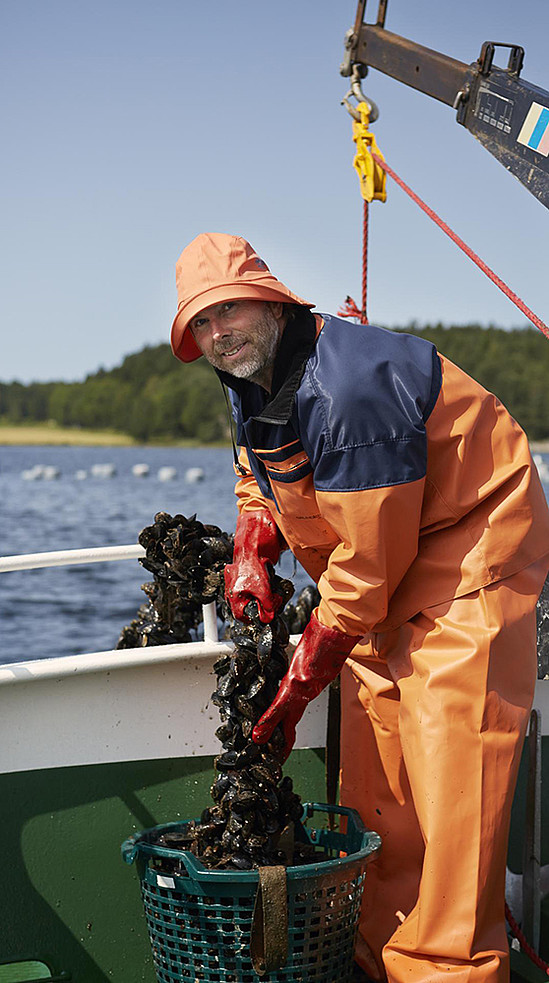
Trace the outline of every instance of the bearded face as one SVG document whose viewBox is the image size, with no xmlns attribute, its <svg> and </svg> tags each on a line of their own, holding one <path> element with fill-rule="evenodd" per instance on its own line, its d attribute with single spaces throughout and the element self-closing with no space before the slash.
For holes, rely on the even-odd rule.
<svg viewBox="0 0 549 983">
<path fill-rule="evenodd" d="M 281 304 L 258 301 L 243 300 L 224 302 L 205 309 L 193 318 L 190 325 L 195 340 L 204 355 L 213 367 L 239 378 L 244 378 L 269 388 L 276 354 L 285 321 Z"/>
</svg>

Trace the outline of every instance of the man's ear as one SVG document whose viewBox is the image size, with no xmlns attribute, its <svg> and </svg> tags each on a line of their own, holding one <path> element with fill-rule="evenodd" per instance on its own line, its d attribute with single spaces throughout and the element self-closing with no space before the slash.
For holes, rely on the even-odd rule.
<svg viewBox="0 0 549 983">
<path fill-rule="evenodd" d="M 284 304 L 282 301 L 278 301 L 274 302 L 268 302 L 273 314 L 277 320 L 281 319 L 284 313 Z"/>
</svg>

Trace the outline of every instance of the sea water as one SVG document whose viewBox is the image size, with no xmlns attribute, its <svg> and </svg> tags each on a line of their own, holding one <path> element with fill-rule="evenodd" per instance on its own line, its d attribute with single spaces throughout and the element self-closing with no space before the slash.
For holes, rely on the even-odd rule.
<svg viewBox="0 0 549 983">
<path fill-rule="evenodd" d="M 215 524 L 228 533 L 234 531 L 236 520 L 232 451 L 226 448 L 92 447 L 17 446 L 0 448 L 0 487 L 1 531 L 0 556 L 80 548 L 135 544 L 141 528 L 152 523 L 155 512 L 195 514 L 202 522 Z M 0 573 L 0 663 L 108 650 L 114 648 L 121 629 L 135 617 L 139 605 L 146 600 L 139 586 L 153 577 L 135 560 Z M 278 569 L 282 576 L 290 576 L 299 591 L 309 580 L 287 551 Z M 51 478 L 38 477 L 32 480 L 27 472 L 49 466 Z M 134 476 L 133 465 L 149 465 L 147 477 Z M 190 469 L 201 469 L 203 480 L 187 481 Z M 160 480 L 162 469 L 176 471 L 172 480 Z M 549 468 L 549 454 L 543 454 L 542 463 Z M 549 498 L 549 480 L 544 487 Z"/>
<path fill-rule="evenodd" d="M 0 448 L 0 509 L 2 514 L 0 552 L 2 556 L 57 550 L 136 544 L 142 527 L 151 524 L 157 511 L 195 515 L 203 522 L 214 524 L 227 532 L 234 532 L 237 514 L 231 450 L 226 448 L 92 447 L 17 446 Z M 136 559 L 0 573 L 0 663 L 108 650 L 114 648 L 122 627 L 129 624 L 146 598 L 139 586 L 153 577 Z M 279 570 L 282 576 L 292 576 L 298 590 L 308 581 L 304 571 L 298 567 L 295 578 L 293 558 L 286 554 Z M 41 465 L 59 473 L 57 477 L 30 479 L 28 472 L 39 472 Z M 138 464 L 148 465 L 148 476 L 138 477 L 131 471 Z M 167 468 L 176 473 L 171 480 L 160 480 Z M 201 469 L 203 480 L 197 480 L 191 469 Z"/>
</svg>

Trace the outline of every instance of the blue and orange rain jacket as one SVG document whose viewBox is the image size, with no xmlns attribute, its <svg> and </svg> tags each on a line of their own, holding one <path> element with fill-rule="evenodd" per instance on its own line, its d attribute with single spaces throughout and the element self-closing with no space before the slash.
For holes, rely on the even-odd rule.
<svg viewBox="0 0 549 983">
<path fill-rule="evenodd" d="M 219 372 L 231 393 L 243 474 L 235 487 L 241 510 L 269 509 L 289 547 L 318 586 L 322 597 L 317 616 L 325 625 L 355 636 L 395 628 L 425 608 L 465 594 L 512 574 L 549 553 L 549 511 L 525 434 L 494 395 L 485 390 L 423 339 L 373 326 L 359 325 L 325 314 L 315 316 L 303 311 L 285 328 L 275 365 L 271 395 L 255 384 Z"/>
</svg>

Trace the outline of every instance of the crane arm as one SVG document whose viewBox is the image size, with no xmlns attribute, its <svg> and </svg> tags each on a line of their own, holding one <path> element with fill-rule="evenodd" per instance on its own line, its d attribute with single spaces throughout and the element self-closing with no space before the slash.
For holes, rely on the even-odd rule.
<svg viewBox="0 0 549 983">
<path fill-rule="evenodd" d="M 520 45 L 504 45 L 497 42 L 484 42 L 477 62 L 469 65 L 386 30 L 384 25 L 388 0 L 380 0 L 376 24 L 364 23 L 366 0 L 359 0 L 355 25 L 346 35 L 344 60 L 340 70 L 342 75 L 349 76 L 357 65 L 362 75 L 371 67 L 456 109 L 458 122 L 471 132 L 487 150 L 501 162 L 544 206 L 549 207 L 549 92 L 520 78 L 525 52 Z M 509 48 L 509 55 L 506 69 L 493 65 L 496 48 Z"/>
</svg>

